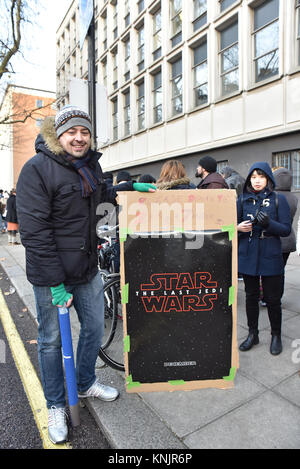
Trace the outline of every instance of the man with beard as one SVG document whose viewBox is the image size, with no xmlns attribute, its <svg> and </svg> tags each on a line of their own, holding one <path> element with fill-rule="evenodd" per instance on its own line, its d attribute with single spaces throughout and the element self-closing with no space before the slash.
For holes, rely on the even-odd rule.
<svg viewBox="0 0 300 469">
<path fill-rule="evenodd" d="M 196 176 L 202 178 L 202 179 L 196 189 L 228 189 L 228 186 L 224 179 L 220 174 L 216 172 L 217 170 L 217 163 L 215 159 L 209 156 L 203 156 L 199 161 L 197 169 Z"/>
<path fill-rule="evenodd" d="M 79 397 L 96 397 L 104 401 L 114 401 L 120 393 L 115 389 L 102 384 L 96 379 L 95 365 L 102 339 L 104 326 L 104 303 L 102 279 L 98 270 L 97 256 L 96 215 L 97 206 L 103 202 L 114 203 L 118 190 L 154 191 L 155 187 L 145 184 L 125 183 L 120 187 L 105 183 L 99 162 L 100 154 L 91 149 L 91 120 L 88 114 L 74 106 L 67 106 L 58 112 L 55 118 L 47 118 L 36 141 L 36 155 L 25 164 L 21 172 L 17 187 L 17 209 L 21 239 L 26 251 L 26 271 L 29 282 L 33 285 L 39 326 L 38 350 L 43 388 L 49 413 L 48 424 L 49 437 L 53 443 L 61 443 L 67 439 L 66 406 L 60 332 L 57 306 L 74 304 L 81 326 L 77 350 L 76 371 Z"/>
</svg>

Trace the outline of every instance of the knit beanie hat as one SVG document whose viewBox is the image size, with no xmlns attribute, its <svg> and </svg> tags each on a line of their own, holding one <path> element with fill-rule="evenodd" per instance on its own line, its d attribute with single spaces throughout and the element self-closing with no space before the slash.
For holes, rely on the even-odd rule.
<svg viewBox="0 0 300 469">
<path fill-rule="evenodd" d="M 129 172 L 125 171 L 119 171 L 117 175 L 117 177 L 116 179 L 118 184 L 120 181 L 131 181 L 131 176 Z"/>
<path fill-rule="evenodd" d="M 91 134 L 92 132 L 92 127 L 91 120 L 89 116 L 86 112 L 81 110 L 75 106 L 69 105 L 64 107 L 56 114 L 55 121 L 55 125 L 56 135 L 58 139 L 64 132 L 75 126 L 82 126 L 88 129 Z"/>
<path fill-rule="evenodd" d="M 199 161 L 199 165 L 203 168 L 210 173 L 212 173 L 216 172 L 217 168 L 217 163 L 215 159 L 209 156 L 203 156 Z"/>
</svg>

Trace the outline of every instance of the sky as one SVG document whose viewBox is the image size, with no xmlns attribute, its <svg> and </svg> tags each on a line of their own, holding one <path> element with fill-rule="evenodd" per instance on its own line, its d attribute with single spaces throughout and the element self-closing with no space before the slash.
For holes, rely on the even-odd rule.
<svg viewBox="0 0 300 469">
<path fill-rule="evenodd" d="M 39 14 L 36 19 L 37 24 L 30 28 L 30 37 L 28 37 L 30 44 L 30 49 L 24 50 L 24 59 L 19 55 L 17 59 L 14 63 L 14 69 L 16 73 L 12 76 L 11 83 L 24 86 L 50 91 L 56 91 L 56 32 L 58 27 L 62 21 L 72 1 L 73 0 L 39 0 L 38 3 L 40 7 Z"/>
</svg>

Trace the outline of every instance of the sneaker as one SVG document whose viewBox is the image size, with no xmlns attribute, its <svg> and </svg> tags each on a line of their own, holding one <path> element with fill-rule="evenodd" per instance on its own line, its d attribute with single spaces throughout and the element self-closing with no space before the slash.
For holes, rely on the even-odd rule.
<svg viewBox="0 0 300 469">
<path fill-rule="evenodd" d="M 95 397 L 100 399 L 104 401 L 113 401 L 117 399 L 119 395 L 119 391 L 116 389 L 112 387 L 103 385 L 96 379 L 96 380 L 92 386 L 86 391 L 82 393 L 79 392 L 78 395 L 79 398 Z"/>
<path fill-rule="evenodd" d="M 67 415 L 64 407 L 60 408 L 53 406 L 48 410 L 48 432 L 51 442 L 55 444 L 62 443 L 67 440 L 68 434 L 67 419 Z"/>
</svg>

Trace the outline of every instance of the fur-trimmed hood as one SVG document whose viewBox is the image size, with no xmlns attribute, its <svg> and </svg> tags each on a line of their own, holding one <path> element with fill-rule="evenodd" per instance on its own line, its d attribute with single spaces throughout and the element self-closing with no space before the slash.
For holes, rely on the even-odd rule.
<svg viewBox="0 0 300 469">
<path fill-rule="evenodd" d="M 163 190 L 182 189 L 187 189 L 189 188 L 192 189 L 196 187 L 190 183 L 190 179 L 188 178 L 181 178 L 169 182 L 165 182 L 157 183 L 157 189 L 159 190 Z M 177 187 L 180 186 L 182 187 Z"/>
<path fill-rule="evenodd" d="M 55 119 L 52 115 L 51 117 L 46 117 L 42 124 L 41 131 L 36 140 L 35 145 L 36 152 L 41 151 L 41 145 L 45 145 L 50 152 L 57 156 L 65 153 L 63 149 L 56 136 L 56 133 L 54 125 Z"/>
</svg>

